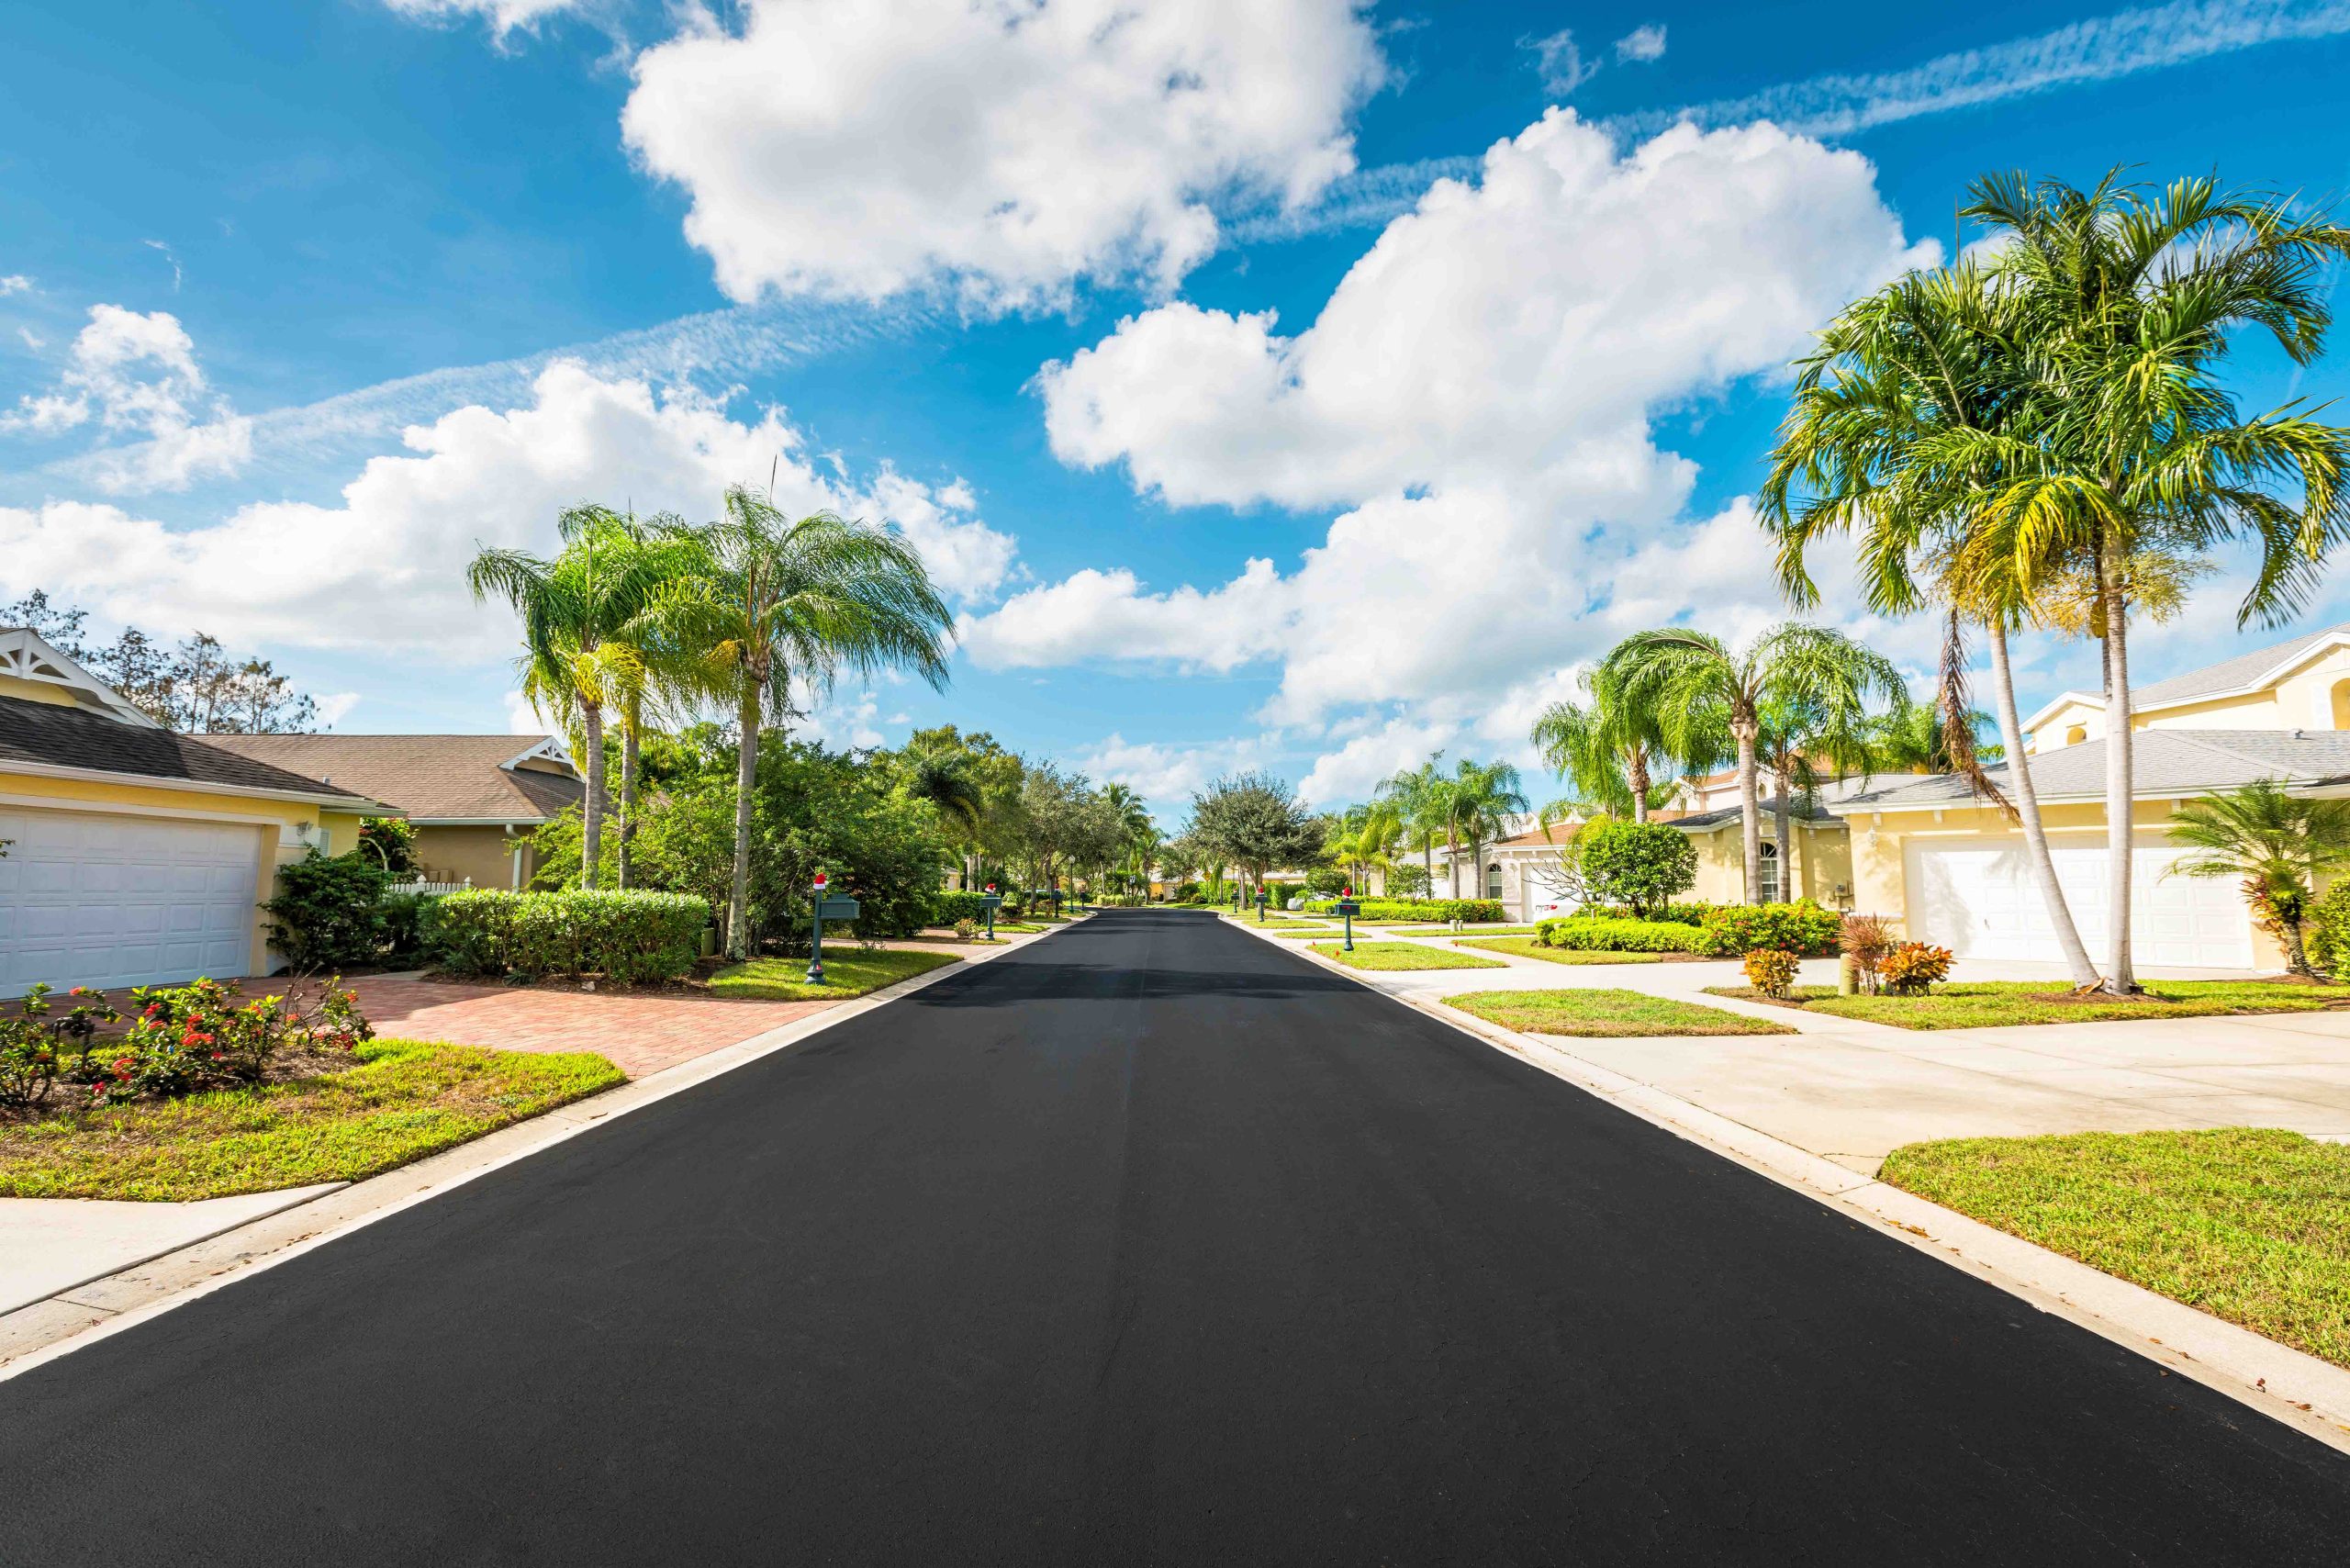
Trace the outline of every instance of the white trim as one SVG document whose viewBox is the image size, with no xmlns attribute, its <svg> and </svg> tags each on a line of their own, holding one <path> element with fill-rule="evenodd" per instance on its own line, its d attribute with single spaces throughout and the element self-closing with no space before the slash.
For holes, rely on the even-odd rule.
<svg viewBox="0 0 2350 1568">
<path fill-rule="evenodd" d="M 562 762 L 576 777 L 578 772 L 577 764 L 569 753 L 567 747 L 559 736 L 549 734 L 542 737 L 531 746 L 498 765 L 501 769 L 510 771 L 528 760 L 542 759 Z"/>
<path fill-rule="evenodd" d="M 134 728 L 160 729 L 162 725 L 94 677 L 84 666 L 28 628 L 0 628 L 0 675 L 78 694 L 88 700 L 65 704 L 73 711 L 96 714 Z"/>
<path fill-rule="evenodd" d="M 168 790 L 285 801 L 334 807 L 363 815 L 401 816 L 399 809 L 345 793 L 298 791 L 60 766 L 6 759 L 0 761 L 0 773 L 122 784 L 154 790 Z"/>
<path fill-rule="evenodd" d="M 0 793 L 0 806 L 59 810 L 90 814 L 122 815 L 211 822 L 247 826 L 285 826 L 278 817 L 199 810 L 189 810 L 135 803 L 88 801 L 64 797 Z"/>
<path fill-rule="evenodd" d="M 2321 655 L 2350 647 L 2350 632 L 2335 631 L 2319 634 L 2272 667 L 2243 685 L 2188 696 L 2148 702 L 2132 693 L 2132 717 L 2149 712 L 2255 695 L 2272 687 Z M 2107 703 L 2103 694 L 2067 690 L 2053 700 L 2020 726 L 2025 732 L 2033 732 L 2063 707 L 2077 701 L 2103 711 Z"/>
</svg>

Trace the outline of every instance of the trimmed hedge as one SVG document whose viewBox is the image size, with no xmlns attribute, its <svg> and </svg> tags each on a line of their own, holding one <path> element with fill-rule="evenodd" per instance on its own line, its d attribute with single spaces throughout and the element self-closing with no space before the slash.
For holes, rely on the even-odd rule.
<svg viewBox="0 0 2350 1568">
<path fill-rule="evenodd" d="M 1719 956 L 1740 956 L 1765 947 L 1802 956 L 1821 956 L 1836 952 L 1843 916 L 1809 900 L 1757 905 L 1722 905 L 1707 912 L 1700 924 L 1712 945 L 1708 950 Z"/>
<path fill-rule="evenodd" d="M 2319 971 L 2336 975 L 2350 971 L 2350 876 L 2338 879 L 2309 905 L 2306 916 L 2308 930 L 2305 945 L 2309 958 Z"/>
<path fill-rule="evenodd" d="M 1707 934 L 1699 928 L 1673 921 L 1646 921 L 1626 918 L 1578 916 L 1546 920 L 1538 924 L 1538 939 L 1546 946 L 1568 949 L 1601 951 L 1708 953 L 1713 950 Z"/>
<path fill-rule="evenodd" d="M 711 920 L 708 903 L 691 895 L 635 890 L 515 891 L 476 889 L 440 898 L 432 924 L 443 968 L 459 973 L 527 976 L 598 974 L 619 983 L 640 983 L 682 976 L 699 957 L 699 937 Z"/>
<path fill-rule="evenodd" d="M 1507 917 L 1499 900 L 1361 900 L 1358 918 L 1367 921 L 1406 921 L 1448 922 L 1456 918 L 1469 924 L 1505 922 Z M 1337 900 L 1310 900 L 1304 905 L 1304 912 L 1326 914 L 1335 913 Z"/>
<path fill-rule="evenodd" d="M 983 901 L 988 895 L 979 891 L 964 890 L 941 890 L 934 894 L 929 924 L 949 926 L 965 918 L 983 925 L 987 918 L 987 911 Z"/>
</svg>

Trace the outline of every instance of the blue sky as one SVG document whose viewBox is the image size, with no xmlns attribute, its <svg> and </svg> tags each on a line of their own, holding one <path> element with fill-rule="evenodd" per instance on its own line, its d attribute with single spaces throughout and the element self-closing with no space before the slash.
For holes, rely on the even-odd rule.
<svg viewBox="0 0 2350 1568">
<path fill-rule="evenodd" d="M 1851 295 L 1948 250 L 1964 183 L 2006 166 L 2086 181 L 2117 162 L 2336 198 L 2349 175 L 2350 4 L 2177 4 L 2125 11 L 2035 6 L 1349 5 L 1347 0 L 1221 0 L 1158 8 L 1091 1 L 753 0 L 710 10 L 592 0 L 323 0 L 312 6 L 17 4 L 0 28 L 10 111 L 0 132 L 0 595 L 38 588 L 158 633 L 200 629 L 271 655 L 355 732 L 509 728 L 510 623 L 464 599 L 459 573 L 477 541 L 543 547 L 567 499 L 711 515 L 723 483 L 779 477 L 785 499 L 893 520 L 934 554 L 964 617 L 952 689 L 844 686 L 811 719 L 830 740 L 870 744 L 946 719 L 1144 790 L 1173 818 L 1190 788 L 1234 766 L 1271 766 L 1334 804 L 1432 749 L 1525 759 L 1526 721 L 1624 630 L 1682 619 L 1738 636 L 1780 615 L 1744 510 L 1803 336 Z M 2241 647 L 2224 580 L 2139 652 L 2150 679 Z M 2342 355 L 2300 376 L 2251 345 L 2239 364 L 2247 406 L 2345 390 Z M 2026 650 L 2024 702 L 2094 678 L 2088 649 L 2039 639 Z M 1922 668 L 1932 629 L 1874 624 L 1840 601 L 1829 611 Z M 2308 621 L 2350 619 L 2350 590 L 2334 590 Z"/>
</svg>

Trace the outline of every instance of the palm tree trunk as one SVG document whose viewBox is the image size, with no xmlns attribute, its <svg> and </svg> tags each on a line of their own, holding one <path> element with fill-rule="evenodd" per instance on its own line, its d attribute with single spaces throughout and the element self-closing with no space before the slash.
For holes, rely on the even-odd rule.
<svg viewBox="0 0 2350 1568">
<path fill-rule="evenodd" d="M 635 806 L 640 754 L 639 715 L 632 699 L 623 720 L 617 886 L 626 891 L 632 884 L 632 843 L 637 828 Z"/>
<path fill-rule="evenodd" d="M 1756 778 L 1756 733 L 1751 723 L 1734 723 L 1741 819 L 1746 903 L 1760 903 L 1760 812 Z"/>
<path fill-rule="evenodd" d="M 1777 780 L 1777 800 L 1774 816 L 1774 830 L 1778 866 L 1778 900 L 1783 902 L 1793 902 L 1795 895 L 1793 879 L 1794 867 L 1791 815 L 1791 791 L 1788 779 L 1783 774 Z"/>
<path fill-rule="evenodd" d="M 761 682 L 746 681 L 739 711 L 740 734 L 734 832 L 734 853 L 727 927 L 728 956 L 738 962 L 750 957 L 748 906 L 752 817 L 760 720 Z"/>
<path fill-rule="evenodd" d="M 1426 896 L 1433 897 L 1433 860 L 1432 856 L 1433 834 L 1423 833 L 1424 868 L 1427 873 Z"/>
<path fill-rule="evenodd" d="M 2026 762 L 2004 622 L 1995 615 L 1985 623 L 1992 665 L 1995 705 L 2003 750 L 2009 762 L 2010 788 L 2031 868 L 2076 989 L 2097 987 L 2101 980 L 2079 934 L 2054 869 L 2033 784 Z"/>
<path fill-rule="evenodd" d="M 593 890 L 600 884 L 600 861 L 605 810 L 605 786 L 606 775 L 601 704 L 585 701 L 582 705 L 588 774 L 583 812 L 583 888 Z"/>
<path fill-rule="evenodd" d="M 1460 898 L 1460 846 L 1449 827 L 1447 836 L 1451 899 L 1457 901 Z"/>
<path fill-rule="evenodd" d="M 1628 780 L 1631 788 L 1633 822 L 1645 824 L 1649 819 L 1647 795 L 1651 787 L 1651 779 L 1645 747 L 1634 749 L 1630 754 Z"/>
<path fill-rule="evenodd" d="M 2138 991 L 2132 969 L 2131 931 L 2134 801 L 2133 750 L 2125 623 L 2126 605 L 2118 563 L 2110 559 L 2110 551 L 2100 561 L 2100 593 L 2104 600 L 2107 684 L 2107 788 L 2109 946 L 2104 990 L 2117 995 L 2132 995 Z"/>
</svg>

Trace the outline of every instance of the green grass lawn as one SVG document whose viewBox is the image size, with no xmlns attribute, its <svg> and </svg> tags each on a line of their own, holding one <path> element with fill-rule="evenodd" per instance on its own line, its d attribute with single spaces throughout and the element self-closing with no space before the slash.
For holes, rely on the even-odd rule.
<svg viewBox="0 0 2350 1568">
<path fill-rule="evenodd" d="M 1315 925 L 1275 931 L 1270 933 L 1281 940 L 1329 940 L 1341 939 L 1344 932 L 1338 927 Z"/>
<path fill-rule="evenodd" d="M 1946 1140 L 1907 1146 L 1886 1157 L 1880 1177 L 1891 1184 L 2339 1365 L 2350 1366 L 2350 1146 L 2324 1144 L 2282 1129 L 2226 1129 Z"/>
<path fill-rule="evenodd" d="M 1464 924 L 1460 934 L 1464 935 L 1493 936 L 1516 936 L 1535 935 L 1539 928 L 1530 924 Z M 1444 924 L 1430 924 L 1424 923 L 1384 926 L 1385 930 L 1396 935 L 1453 935 L 1451 928 Z"/>
<path fill-rule="evenodd" d="M 2148 981 L 2146 1000 L 2098 999 L 2078 1002 L 2066 998 L 2062 981 L 1950 982 L 1923 996 L 1838 996 L 1831 987 L 1796 987 L 1790 1001 L 1808 1011 L 1924 1030 L 2325 1010 L 2350 1004 L 2350 987 L 2322 987 L 2256 981 Z M 1708 988 L 1714 994 L 1768 1002 L 1745 986 Z"/>
<path fill-rule="evenodd" d="M 717 971 L 709 983 L 713 994 L 729 998 L 776 1001 L 842 1000 L 862 996 L 895 982 L 959 960 L 954 954 L 913 949 L 826 948 L 823 963 L 825 980 L 821 986 L 805 982 L 806 958 L 760 958 Z"/>
<path fill-rule="evenodd" d="M 1383 942 L 1358 942 L 1350 953 L 1339 942 L 1326 941 L 1315 943 L 1313 950 L 1349 967 L 1366 970 L 1407 970 L 1507 968 L 1502 961 L 1411 943 Z"/>
<path fill-rule="evenodd" d="M 1680 1036 L 1779 1035 L 1798 1033 L 1790 1026 L 1748 1017 L 1707 1005 L 1626 990 L 1581 989 L 1475 992 L 1444 998 L 1445 1003 L 1514 1030 L 1554 1035 L 1606 1037 Z"/>
<path fill-rule="evenodd" d="M 1663 961 L 1664 955 L 1647 953 L 1626 953 L 1556 948 L 1544 946 L 1531 937 L 1506 936 L 1491 939 L 1461 939 L 1456 946 L 1570 965 L 1645 964 Z"/>
<path fill-rule="evenodd" d="M 622 1081 L 623 1074 L 600 1055 L 509 1052 L 431 1042 L 378 1039 L 357 1047 L 355 1066 L 313 1077 L 252 1089 L 218 1091 L 17 1124 L 0 1124 L 0 1196 L 189 1201 L 372 1176 Z"/>
</svg>

